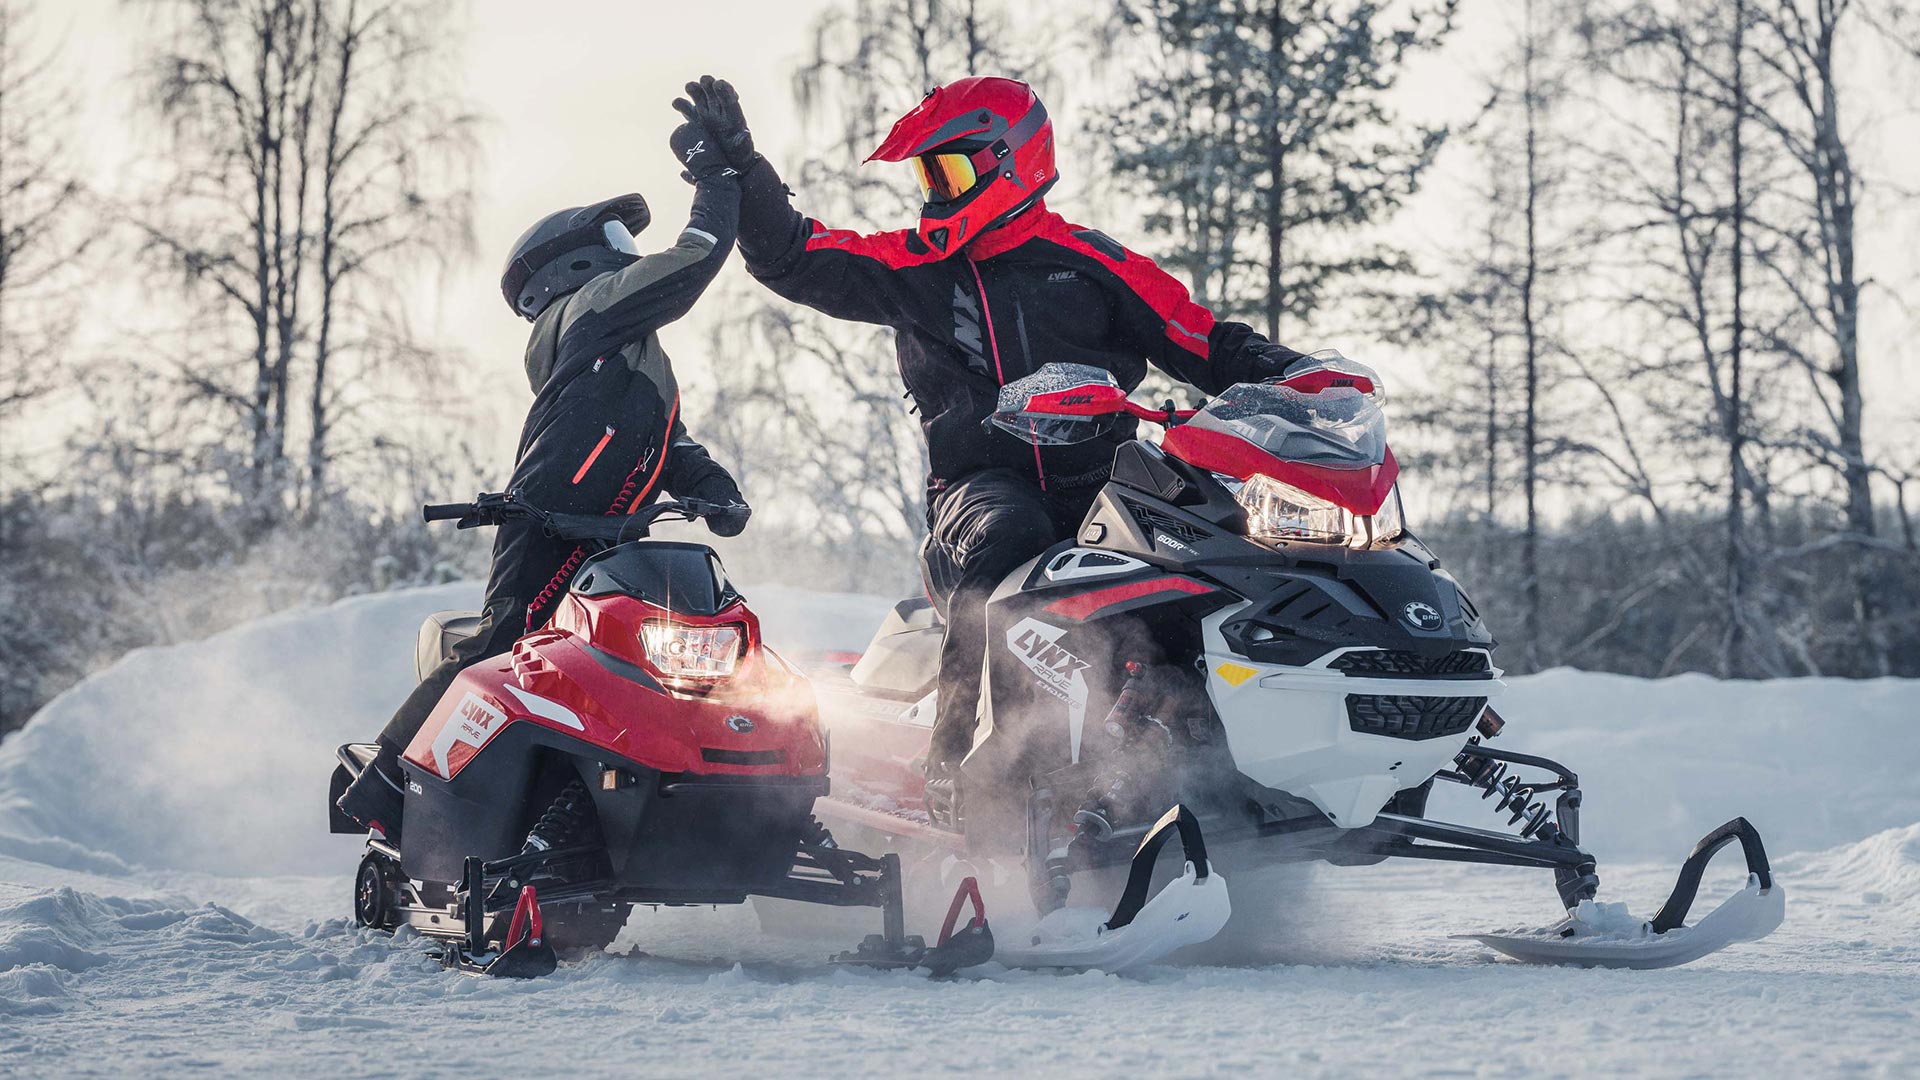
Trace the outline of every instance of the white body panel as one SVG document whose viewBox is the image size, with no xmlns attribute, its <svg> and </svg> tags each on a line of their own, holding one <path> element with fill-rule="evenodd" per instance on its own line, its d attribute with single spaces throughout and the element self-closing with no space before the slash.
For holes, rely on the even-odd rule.
<svg viewBox="0 0 1920 1080">
<path fill-rule="evenodd" d="M 1473 730 L 1419 741 L 1352 731 L 1344 701 L 1348 694 L 1492 698 L 1505 688 L 1496 670 L 1492 679 L 1470 680 L 1353 677 L 1325 666 L 1341 653 L 1330 654 L 1305 667 L 1256 663 L 1230 651 L 1219 628 L 1247 606 L 1243 603 L 1212 614 L 1203 621 L 1207 687 L 1239 770 L 1255 782 L 1310 800 L 1341 828 L 1365 827 L 1400 789 L 1416 787 L 1451 763 Z"/>
</svg>

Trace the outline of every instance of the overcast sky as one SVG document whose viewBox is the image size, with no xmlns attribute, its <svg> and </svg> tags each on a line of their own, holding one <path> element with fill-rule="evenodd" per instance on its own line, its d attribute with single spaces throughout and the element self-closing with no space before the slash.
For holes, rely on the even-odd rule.
<svg viewBox="0 0 1920 1080">
<path fill-rule="evenodd" d="M 799 146 L 787 72 L 806 50 L 808 27 L 828 0 L 705 0 L 695 3 L 618 0 L 474 0 L 464 46 L 470 100 L 489 117 L 476 218 L 478 253 L 445 280 L 430 329 L 500 377 L 495 411 L 504 418 L 499 444 L 509 450 L 527 392 L 519 373 L 526 326 L 505 308 L 496 285 L 507 246 L 528 223 L 553 209 L 636 189 L 652 203 L 656 225 L 641 248 L 665 246 L 687 211 L 690 193 L 664 145 L 677 116 L 667 104 L 688 78 L 706 72 L 727 76 L 739 87 L 760 146 L 779 162 L 794 160 Z M 124 0 L 41 0 L 42 31 L 62 39 L 84 77 L 75 94 L 82 103 L 88 155 L 99 188 L 112 192 L 127 156 L 141 146 L 126 85 L 150 16 Z M 1468 115 L 1477 103 L 1473 77 L 1498 56 L 1502 25 L 1517 6 L 1501 0 L 1468 0 L 1459 32 L 1442 58 L 1419 69 L 1402 90 L 1402 113 L 1423 118 Z M 1915 414 L 1920 388 L 1903 370 L 1912 347 L 1881 348 L 1911 335 L 1912 317 L 1882 303 L 1882 316 L 1871 325 L 1873 418 L 1877 423 Z M 1445 244 L 1464 210 L 1442 173 L 1397 225 L 1416 247 Z M 1896 165 L 1920 174 L 1913 81 L 1890 88 L 1879 124 Z M 704 346 L 700 321 L 725 316 L 709 307 L 662 335 L 686 381 L 697 383 Z M 1912 295 L 1916 264 L 1910 228 L 1867 237 L 1874 251 L 1899 253 L 1880 263 L 1883 279 Z M 1308 348 L 1334 344 L 1382 366 L 1392 382 L 1417 382 L 1426 358 L 1361 341 L 1296 343 Z M 1122 225 L 1103 223 L 1125 241 L 1153 254 L 1154 240 Z M 1078 179 L 1067 163 L 1058 198 L 1072 206 Z M 1074 129 L 1074 102 L 1067 102 L 1062 127 Z M 744 278 L 736 257 L 724 274 Z M 905 170 L 894 166 L 900 185 L 912 184 Z"/>
</svg>

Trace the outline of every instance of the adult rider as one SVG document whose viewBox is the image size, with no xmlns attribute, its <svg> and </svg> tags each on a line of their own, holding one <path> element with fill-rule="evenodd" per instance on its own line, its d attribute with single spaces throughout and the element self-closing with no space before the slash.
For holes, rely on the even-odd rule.
<svg viewBox="0 0 1920 1080">
<path fill-rule="evenodd" d="M 739 246 L 750 274 L 778 295 L 840 318 L 894 328 L 900 371 L 922 424 L 930 465 L 927 481 L 929 535 L 920 553 L 928 592 L 948 620 L 939 671 L 939 703 L 927 759 L 930 810 L 950 814 L 953 778 L 972 745 L 986 637 L 985 601 L 1006 573 L 1075 531 L 1109 472 L 1115 445 L 1134 436 L 1131 421 L 1088 443 L 1037 448 L 982 423 L 994 411 L 999 387 L 1055 361 L 1104 367 L 1129 392 L 1141 382 L 1149 363 L 1211 395 L 1237 383 L 1282 377 L 1304 354 L 1269 341 L 1244 323 L 1218 319 L 1155 262 L 1094 229 L 1068 222 L 1044 203 L 1057 178 L 1053 125 L 1030 86 L 1008 78 L 970 77 L 935 89 L 900 119 L 868 160 L 910 161 L 926 197 L 917 224 L 869 236 L 831 228 L 794 210 L 779 175 L 756 148 L 733 87 L 710 76 L 690 85 L 675 107 L 707 129 L 741 177 Z"/>
</svg>

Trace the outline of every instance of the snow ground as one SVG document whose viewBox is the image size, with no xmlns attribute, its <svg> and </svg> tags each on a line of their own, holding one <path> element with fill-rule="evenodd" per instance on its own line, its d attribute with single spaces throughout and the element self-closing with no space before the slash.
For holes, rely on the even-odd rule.
<svg viewBox="0 0 1920 1080">
<path fill-rule="evenodd" d="M 1587 838 L 1602 860 L 1603 896 L 1650 912 L 1694 838 L 1738 812 L 1761 827 L 1790 900 L 1786 925 L 1771 938 L 1665 972 L 1528 969 L 1449 934 L 1550 921 L 1555 905 L 1542 875 L 1504 869 L 1410 865 L 1294 868 L 1235 879 L 1236 935 L 1197 960 L 1126 977 L 989 970 L 983 978 L 938 984 L 914 975 L 835 969 L 821 959 L 867 926 L 810 938 L 761 934 L 751 909 L 639 911 L 618 946 L 644 952 L 596 956 L 536 982 L 483 981 L 440 971 L 420 943 L 361 932 L 345 922 L 356 843 L 324 834 L 323 797 L 334 744 L 370 734 L 409 686 L 412 631 L 425 612 L 472 602 L 471 585 L 360 599 L 276 617 L 191 645 L 138 653 L 60 698 L 0 748 L 0 1074 L 77 1076 L 170 1073 L 409 1076 L 487 1072 L 700 1075 L 732 1070 L 814 1075 L 924 1070 L 1067 1075 L 1752 1075 L 1920 1075 L 1920 682 L 1815 680 L 1727 684 L 1693 676 L 1652 682 L 1560 670 L 1513 682 L 1503 744 L 1562 757 L 1582 774 Z M 886 602 L 762 588 L 749 592 L 776 645 L 859 648 Z M 1474 823 L 1484 807 L 1436 801 L 1435 809 Z M 1710 880 L 1726 893 L 1732 857 Z"/>
</svg>

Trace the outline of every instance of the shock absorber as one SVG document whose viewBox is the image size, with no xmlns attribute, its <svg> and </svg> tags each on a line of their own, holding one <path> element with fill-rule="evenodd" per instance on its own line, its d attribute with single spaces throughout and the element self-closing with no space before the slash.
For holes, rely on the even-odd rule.
<svg viewBox="0 0 1920 1080">
<path fill-rule="evenodd" d="M 1456 760 L 1456 769 L 1468 785 L 1479 790 L 1483 799 L 1495 798 L 1497 812 L 1508 813 L 1508 825 L 1519 824 L 1521 837 L 1531 838 L 1549 823 L 1549 810 L 1544 802 L 1535 800 L 1536 790 L 1515 775 L 1510 775 L 1508 764 L 1504 761 L 1462 753 Z"/>
<path fill-rule="evenodd" d="M 1145 676 L 1147 667 L 1135 659 L 1124 663 L 1125 681 L 1101 727 L 1108 738 L 1107 764 L 1072 819 L 1080 832 L 1102 842 L 1110 837 L 1120 818 L 1125 818 L 1132 802 L 1140 801 L 1142 794 L 1129 765 L 1161 757 L 1172 742 L 1171 730 L 1148 712 L 1156 703 Z"/>
<path fill-rule="evenodd" d="M 522 854 L 548 851 L 562 847 L 576 838 L 585 825 L 592 810 L 591 796 L 583 782 L 576 777 L 565 785 L 530 831 L 522 848 Z"/>
</svg>

